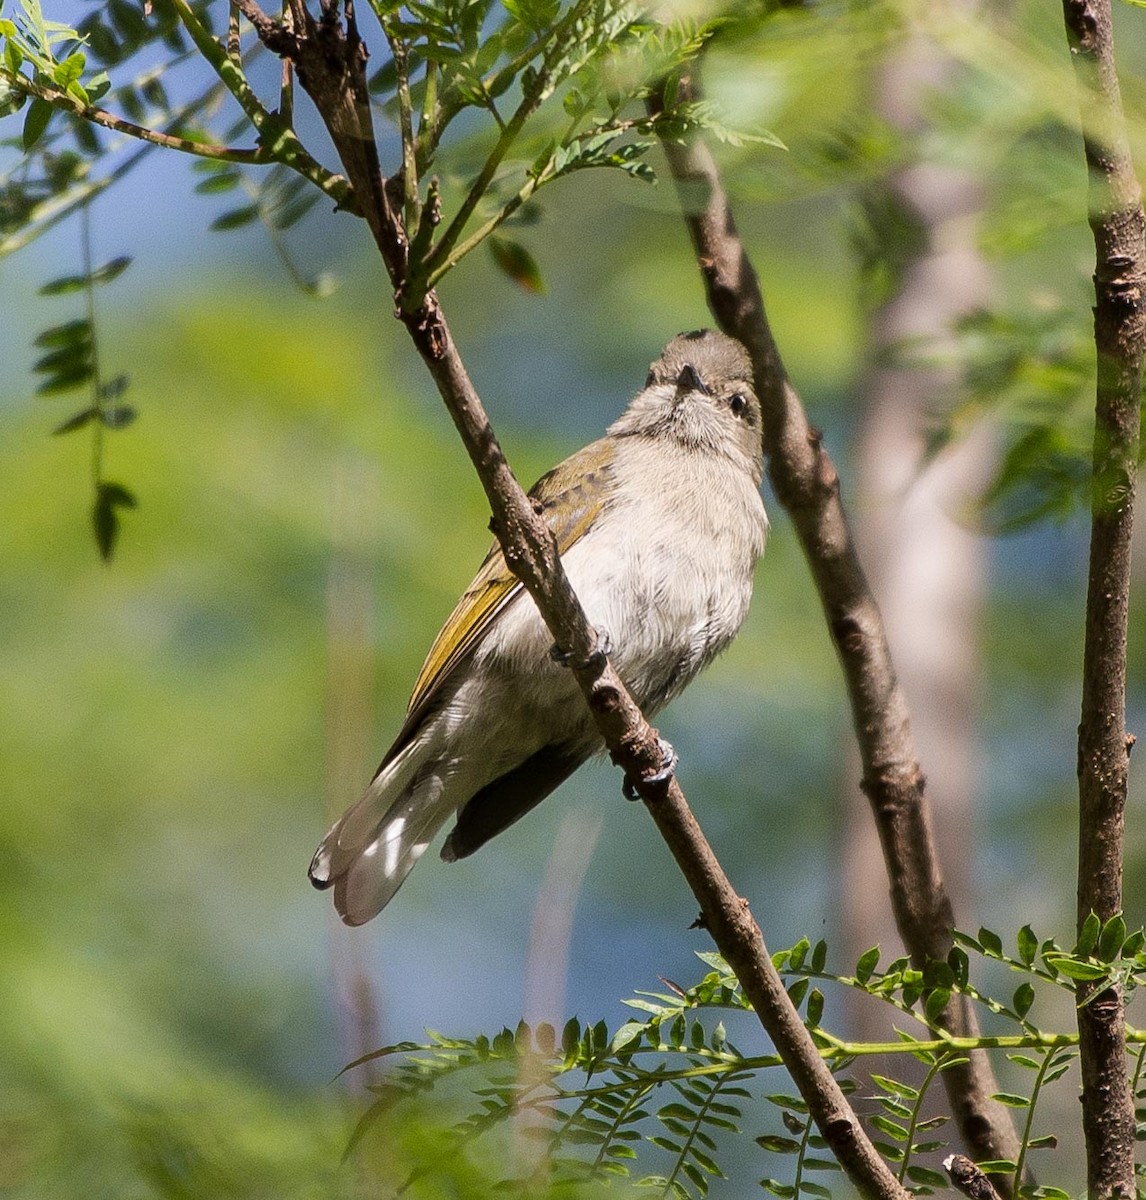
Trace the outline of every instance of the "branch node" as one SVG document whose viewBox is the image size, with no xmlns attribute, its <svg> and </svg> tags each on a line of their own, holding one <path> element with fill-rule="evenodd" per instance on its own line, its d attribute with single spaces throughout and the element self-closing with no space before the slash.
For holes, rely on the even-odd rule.
<svg viewBox="0 0 1146 1200">
<path fill-rule="evenodd" d="M 829 1141 L 842 1140 L 854 1140 L 856 1133 L 856 1124 L 850 1117 L 841 1115 L 833 1117 L 826 1123 L 825 1134 Z"/>
<path fill-rule="evenodd" d="M 1000 1200 L 999 1194 L 981 1169 L 970 1159 L 962 1155 L 954 1154 L 945 1159 L 942 1164 L 955 1188 L 973 1200 Z"/>
<path fill-rule="evenodd" d="M 644 798 L 638 789 L 647 787 L 667 784 L 674 777 L 676 768 L 679 762 L 679 757 L 670 743 L 657 735 L 656 740 L 661 756 L 661 766 L 653 772 L 644 771 L 635 781 L 627 772 L 622 783 L 622 795 L 630 801 Z"/>
<path fill-rule="evenodd" d="M 404 282 L 395 290 L 396 317 L 406 325 L 417 347 L 428 358 L 439 363 L 446 358 L 448 340 L 437 297 L 431 293 L 425 295 L 417 307 L 411 310 L 404 307 Z"/>
<path fill-rule="evenodd" d="M 848 614 L 837 618 L 831 622 L 832 634 L 842 653 L 852 655 L 861 653 L 865 647 L 866 639 L 866 634 L 859 620 L 854 615 Z"/>
</svg>

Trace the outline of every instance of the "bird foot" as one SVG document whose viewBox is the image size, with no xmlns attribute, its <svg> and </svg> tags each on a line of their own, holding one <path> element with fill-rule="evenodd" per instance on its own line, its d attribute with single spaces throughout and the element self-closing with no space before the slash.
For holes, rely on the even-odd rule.
<svg viewBox="0 0 1146 1200">
<path fill-rule="evenodd" d="M 594 628 L 595 638 L 594 648 L 586 658 L 575 661 L 572 652 L 563 649 L 555 643 L 550 649 L 549 653 L 552 660 L 563 666 L 567 666 L 574 670 L 602 669 L 613 648 L 612 640 L 607 630 L 598 626 Z"/>
<path fill-rule="evenodd" d="M 646 784 L 655 784 L 667 782 L 674 774 L 679 758 L 672 745 L 665 739 L 658 737 L 658 745 L 661 752 L 661 768 L 654 773 L 643 777 L 640 782 Z M 641 798 L 637 790 L 636 782 L 627 773 L 622 784 L 622 793 L 625 799 L 633 801 Z"/>
</svg>

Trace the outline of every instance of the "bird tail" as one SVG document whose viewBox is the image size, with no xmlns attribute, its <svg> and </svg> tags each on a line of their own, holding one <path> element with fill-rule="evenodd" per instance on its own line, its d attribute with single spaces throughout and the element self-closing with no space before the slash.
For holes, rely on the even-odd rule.
<svg viewBox="0 0 1146 1200">
<path fill-rule="evenodd" d="M 415 745 L 408 746 L 380 771 L 362 798 L 333 825 L 316 852 L 309 868 L 310 881 L 319 889 L 334 888 L 334 905 L 344 923 L 355 927 L 372 919 L 392 898 L 454 807 L 444 800 L 444 781 L 439 775 L 418 773 L 422 758 Z"/>
</svg>

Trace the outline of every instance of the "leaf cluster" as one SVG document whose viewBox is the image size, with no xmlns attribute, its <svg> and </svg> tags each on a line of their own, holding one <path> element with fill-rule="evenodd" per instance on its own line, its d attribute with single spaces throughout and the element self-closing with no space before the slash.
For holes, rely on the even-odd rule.
<svg viewBox="0 0 1146 1200">
<path fill-rule="evenodd" d="M 679 1199 L 706 1195 L 714 1178 L 722 1178 L 726 1141 L 768 1112 L 774 1125 L 754 1139 L 780 1170 L 759 1180 L 763 1190 L 784 1200 L 832 1196 L 825 1178 L 839 1168 L 801 1097 L 767 1087 L 768 1073 L 783 1066 L 775 1054 L 745 1054 L 729 1039 L 724 1018 L 751 1010 L 733 974 L 718 953 L 698 955 L 709 969 L 697 985 L 637 994 L 626 1003 L 640 1014 L 610 1032 L 604 1022 L 586 1026 L 571 1018 L 560 1035 L 547 1024 L 463 1040 L 432 1033 L 427 1042 L 388 1046 L 349 1065 L 385 1058 L 395 1060 L 355 1133 L 355 1145 L 385 1113 L 446 1083 L 466 1080 L 470 1102 L 447 1134 L 451 1154 L 511 1123 L 537 1148 L 531 1166 L 500 1181 L 502 1190 L 527 1192 L 543 1183 L 574 1183 L 619 1176 Z M 1029 1087 L 998 1093 L 994 1099 L 1024 1114 L 1020 1157 L 984 1164 L 984 1169 L 1010 1176 L 1017 1189 L 1030 1152 L 1054 1150 L 1057 1138 L 1036 1130 L 1036 1110 L 1044 1089 L 1067 1074 L 1076 1056 L 1077 1033 L 1046 1031 L 1030 1019 L 1038 987 L 1066 988 L 1084 1004 L 1095 987 L 1135 987 L 1146 971 L 1143 931 L 1130 931 L 1120 916 L 1104 923 L 1091 918 L 1069 951 L 1023 926 L 1009 952 L 999 934 L 984 928 L 974 936 L 959 932 L 949 958 L 917 968 L 901 957 L 881 968 L 879 947 L 864 952 L 848 975 L 829 971 L 827 943 L 804 940 L 772 955 L 798 1011 L 844 1091 L 857 1097 L 878 1148 L 909 1190 L 924 1196 L 949 1185 L 937 1165 L 948 1144 L 943 1132 L 948 1118 L 931 1107 L 932 1086 L 943 1072 L 965 1062 L 971 1049 L 1003 1050 L 1014 1069 L 1029 1076 Z M 858 990 L 923 1028 L 920 1033 L 897 1027 L 894 1043 L 854 1043 L 826 1028 L 823 983 Z M 1016 1030 L 968 1040 L 946 1034 L 942 1016 L 954 997 L 967 997 Z M 1004 964 L 1025 978 L 1006 998 L 987 995 L 970 982 L 971 955 Z M 872 1055 L 918 1061 L 924 1078 L 861 1071 L 863 1060 Z M 1141 1076 L 1146 1037 L 1130 1030 L 1136 1050 L 1135 1095 L 1146 1102 Z M 1065 1200 L 1066 1193 L 1051 1186 L 1022 1187 L 1022 1196 Z"/>
<path fill-rule="evenodd" d="M 16 17 L 0 17 L 0 119 L 24 112 L 20 136 L 0 142 L 22 153 L 0 177 L 0 255 L 10 254 L 76 211 L 93 195 L 121 181 L 157 143 L 145 141 L 128 154 L 134 136 L 149 135 L 191 148 L 212 139 L 197 121 L 216 103 L 223 88 L 218 82 L 188 101 L 170 96 L 167 77 L 189 57 L 186 36 L 173 6 L 164 2 L 141 7 L 119 0 L 100 6 L 72 26 L 45 18 L 39 0 L 22 0 Z M 197 0 L 191 10 L 204 22 L 208 22 L 208 4 Z M 108 138 L 106 129 L 114 128 L 126 136 Z M 108 71 L 118 69 L 114 86 Z"/>
<path fill-rule="evenodd" d="M 398 287 L 399 304 L 413 307 L 466 255 L 487 239 L 499 269 L 532 293 L 545 290 L 541 269 L 525 245 L 498 232 L 505 223 L 533 224 L 541 217 L 533 195 L 543 186 L 577 171 L 610 167 L 647 182 L 655 178 L 645 156 L 658 135 L 679 138 L 698 128 L 737 143 L 751 136 L 728 128 L 713 105 L 679 102 L 671 82 L 720 30 L 721 19 L 658 24 L 627 0 L 415 0 L 404 5 L 371 0 L 384 53 L 367 86 L 379 115 L 397 125 L 402 158 L 384 167 L 410 237 L 406 277 Z M 73 25 L 48 19 L 39 0 L 20 0 L 14 17 L 0 15 L 0 118 L 23 112 L 17 165 L 0 177 L 0 256 L 19 248 L 123 178 L 150 151 L 162 145 L 200 158 L 197 193 L 210 198 L 245 192 L 243 201 L 218 213 L 210 228 L 226 233 L 260 221 L 296 284 L 316 297 L 331 290 L 329 277 L 306 278 L 293 261 L 285 237 L 325 194 L 349 211 L 360 211 L 347 183 L 305 148 L 294 129 L 294 79 L 286 69 L 276 104 L 260 99 L 245 70 L 262 45 L 233 12 L 225 43 L 214 34 L 206 0 L 165 0 L 140 8 L 123 0 L 110 0 Z M 46 329 L 36 370 L 46 375 L 40 391 L 53 393 L 92 382 L 91 402 L 57 426 L 57 432 L 123 427 L 135 412 L 118 401 L 126 380 L 97 381 L 97 341 L 89 325 Z M 130 492 L 105 489 L 97 467 L 94 523 L 101 554 L 109 557 L 118 531 L 117 511 L 131 503 Z M 215 82 L 190 97 L 175 94 L 175 69 L 196 54 L 214 69 Z M 243 111 L 240 119 L 217 129 L 219 101 L 228 92 Z M 664 89 L 667 102 L 651 117 L 643 104 L 653 88 Z M 449 162 L 439 164 L 447 132 L 457 129 Z M 253 135 L 254 147 L 234 144 Z"/>
<path fill-rule="evenodd" d="M 928 456 L 933 457 L 983 418 L 990 419 L 1001 448 L 998 464 L 979 501 L 979 517 L 994 534 L 1014 533 L 1046 519 L 1061 521 L 1089 508 L 1095 490 L 1091 467 L 1094 448 L 1093 400 L 1095 372 L 1093 337 L 1075 308 L 1052 303 L 1034 304 L 1018 312 L 982 310 L 970 314 L 955 322 L 953 343 L 943 351 L 926 342 L 900 345 L 893 356 L 906 365 L 954 367 L 961 376 L 959 402 L 938 419 L 929 439 Z"/>
<path fill-rule="evenodd" d="M 610 167 L 649 182 L 654 174 L 645 159 L 658 131 L 674 137 L 700 127 L 728 141 L 776 140 L 731 129 L 713 105 L 675 103 L 671 81 L 719 31 L 724 18 L 665 25 L 649 20 L 627 0 L 440 0 L 402 5 L 372 0 L 382 44 L 371 47 L 377 66 L 367 83 L 380 115 L 398 128 L 402 159 L 383 167 L 403 196 L 403 213 L 411 238 L 411 301 L 508 220 L 537 221 L 538 209 L 527 202 L 541 186 L 580 169 Z M 303 149 L 293 128 L 293 100 L 285 85 L 277 109 L 259 100 L 245 73 L 246 60 L 258 52 L 259 42 L 233 22 L 225 48 L 212 31 L 206 3 L 166 0 L 145 9 L 114 0 L 72 26 L 45 20 L 38 0 L 21 0 L 21 15 L 0 21 L 0 115 L 27 106 L 21 146 L 27 158 L 9 178 L 8 231 L 13 234 L 44 219 L 44 200 L 71 196 L 94 168 L 123 147 L 98 135 L 100 127 L 230 164 L 207 195 L 240 181 L 238 166 L 252 162 L 283 165 L 352 209 L 342 181 Z M 172 98 L 167 76 L 189 56 L 188 39 L 216 70 L 218 83 L 191 100 Z M 202 127 L 221 90 L 230 91 L 243 109 L 244 119 L 227 130 Z M 523 251 L 507 251 L 504 237 L 495 257 L 521 285 L 536 290 L 536 270 L 520 270 Z M 214 229 L 235 229 L 260 215 L 258 201 L 216 219 Z M 644 112 L 643 99 L 667 80 L 670 102 L 655 120 Z M 108 79 L 108 70 L 138 63 L 147 53 L 151 60 L 135 78 Z M 445 210 L 433 173 L 444 167 L 451 186 Z M 55 170 L 46 189 L 48 156 L 65 155 L 71 171 Z M 232 146 L 245 131 L 256 134 L 256 152 Z M 445 136 L 455 126 L 451 161 L 439 164 Z M 477 153 L 480 164 L 473 172 L 456 169 Z M 34 161 L 45 170 L 33 188 Z M 93 108 L 105 99 L 116 112 Z M 62 110 L 64 125 L 51 119 Z"/>
<path fill-rule="evenodd" d="M 123 484 L 107 479 L 104 472 L 104 432 L 123 430 L 137 418 L 136 408 L 123 400 L 131 381 L 125 372 L 108 378 L 101 373 L 95 290 L 117 279 L 132 263 L 129 256 L 120 256 L 98 266 L 91 265 L 89 226 L 84 220 L 84 266 L 81 272 L 57 277 L 40 287 L 41 294 L 48 296 L 71 296 L 81 293 L 85 301 L 85 313 L 44 329 L 33 341 L 40 354 L 32 369 L 42 377 L 36 393 L 49 399 L 84 388 L 87 392 L 86 404 L 57 424 L 53 431 L 56 435 L 68 435 L 87 428 L 92 434 L 92 527 L 98 551 L 104 560 L 112 558 L 120 530 L 120 511 L 137 507 L 135 495 Z"/>
<path fill-rule="evenodd" d="M 372 77 L 371 88 L 398 129 L 403 144 L 402 177 L 405 219 L 413 235 L 407 303 L 414 303 L 458 261 L 507 222 L 534 223 L 539 215 L 532 196 L 546 184 L 581 169 L 616 168 L 646 182 L 655 178 L 645 158 L 660 131 L 674 137 L 701 126 L 730 139 L 737 135 L 721 125 L 712 106 L 680 102 L 655 118 L 645 113 L 644 98 L 696 57 L 717 29 L 718 23 L 663 26 L 647 20 L 627 0 L 547 0 L 494 6 L 491 0 L 470 0 L 461 4 L 411 5 L 396 10 L 375 4 L 392 56 Z M 432 177 L 446 131 L 465 110 L 477 110 L 487 123 L 460 140 L 462 156 L 472 153 L 492 134 L 494 139 L 474 174 L 463 180 L 455 212 L 443 211 L 442 197 Z M 491 244 L 496 262 L 520 285 L 537 291 L 539 274 L 525 250 L 508 247 L 505 237 Z"/>
<path fill-rule="evenodd" d="M 529 1193 L 544 1183 L 571 1183 L 630 1176 L 641 1145 L 659 1152 L 664 1165 L 636 1182 L 673 1197 L 704 1196 L 712 1178 L 723 1177 L 716 1158 L 719 1138 L 741 1133 L 747 1080 L 762 1067 L 781 1065 L 777 1055 L 755 1060 L 752 1066 L 729 1040 L 722 1022 L 709 1029 L 695 1017 L 696 1010 L 710 1008 L 746 1009 L 734 977 L 723 966 L 689 990 L 639 994 L 628 1003 L 646 1015 L 611 1032 L 603 1021 L 587 1026 L 572 1018 L 559 1034 L 546 1024 L 469 1039 L 448 1038 L 434 1032 L 426 1044 L 400 1043 L 366 1056 L 350 1067 L 382 1057 L 401 1056 L 357 1129 L 353 1145 L 392 1107 L 468 1072 L 476 1077 L 471 1091 L 478 1104 L 447 1132 L 450 1152 L 461 1152 L 469 1142 L 515 1120 L 519 1131 L 538 1147 L 534 1163 L 522 1174 L 502 1180 L 501 1189 Z"/>
<path fill-rule="evenodd" d="M 73 26 L 45 18 L 40 0 L 19 0 L 19 10 L 13 18 L 0 17 L 0 38 L 4 44 L 0 83 L 7 91 L 0 112 L 15 112 L 27 105 L 21 144 L 27 154 L 40 142 L 56 109 L 69 113 L 69 130 L 78 151 L 95 158 L 103 149 L 95 133 L 77 112 L 99 103 L 113 91 L 107 68 L 123 65 L 155 42 L 165 47 L 169 56 L 134 80 L 123 80 L 113 93 L 128 118 L 142 122 L 170 112 L 171 108 L 163 78 L 166 72 L 184 58 L 188 49 L 175 10 L 166 4 L 136 6 L 124 0 L 111 0 Z M 206 21 L 207 5 L 200 1 L 198 11 Z"/>
</svg>

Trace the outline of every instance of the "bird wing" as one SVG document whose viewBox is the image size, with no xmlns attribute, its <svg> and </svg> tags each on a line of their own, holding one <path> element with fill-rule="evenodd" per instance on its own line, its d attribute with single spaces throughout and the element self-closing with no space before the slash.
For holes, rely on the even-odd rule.
<svg viewBox="0 0 1146 1200">
<path fill-rule="evenodd" d="M 520 593 L 522 586 L 506 564 L 500 545 L 495 542 L 486 556 L 474 580 L 469 585 L 433 643 L 415 683 L 403 727 L 379 769 L 383 769 L 431 709 L 445 680 L 484 638 L 498 614 Z M 528 493 L 538 504 L 556 538 L 559 554 L 564 554 L 587 533 L 604 507 L 610 493 L 609 483 L 613 456 L 613 442 L 603 438 L 579 450 L 541 478 Z"/>
<path fill-rule="evenodd" d="M 517 766 L 476 792 L 458 811 L 456 823 L 441 851 L 443 860 L 452 862 L 470 855 L 522 817 L 549 795 L 588 759 L 592 750 L 552 744 L 543 747 Z"/>
</svg>

